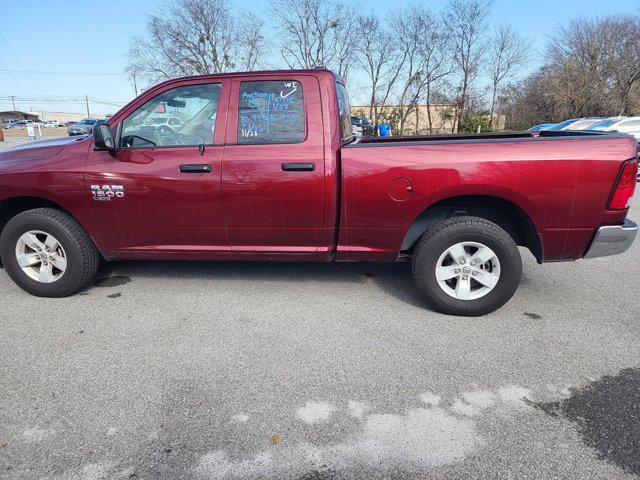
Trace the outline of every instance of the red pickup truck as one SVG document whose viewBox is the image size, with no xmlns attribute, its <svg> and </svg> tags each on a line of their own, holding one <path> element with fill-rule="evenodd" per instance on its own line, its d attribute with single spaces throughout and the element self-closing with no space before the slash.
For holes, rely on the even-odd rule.
<svg viewBox="0 0 640 480">
<path fill-rule="evenodd" d="M 72 294 L 93 281 L 100 259 L 159 259 L 413 262 L 413 273 L 418 289 L 434 308 L 449 314 L 481 315 L 499 308 L 515 293 L 521 277 L 520 245 L 527 248 L 540 263 L 623 253 L 635 239 L 637 226 L 626 218 L 636 181 L 637 163 L 636 141 L 626 135 L 570 132 L 514 133 L 353 139 L 345 83 L 330 71 L 319 69 L 210 75 L 170 80 L 146 91 L 102 125 L 96 125 L 91 136 L 35 142 L 0 153 L 0 259 L 11 278 L 26 291 L 39 296 L 58 297 Z"/>
</svg>

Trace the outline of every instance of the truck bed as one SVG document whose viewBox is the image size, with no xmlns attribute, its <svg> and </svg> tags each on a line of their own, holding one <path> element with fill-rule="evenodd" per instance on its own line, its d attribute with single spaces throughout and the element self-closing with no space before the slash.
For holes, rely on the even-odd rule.
<svg viewBox="0 0 640 480">
<path fill-rule="evenodd" d="M 399 137 L 367 139 L 344 146 L 341 153 L 342 187 L 342 209 L 338 258 L 356 260 L 393 259 L 398 251 L 402 252 L 411 244 L 410 227 L 419 222 L 427 207 L 454 205 L 462 200 L 474 204 L 505 200 L 517 209 L 539 235 L 542 251 L 539 261 L 571 260 L 582 257 L 598 226 L 618 224 L 624 220 L 627 211 L 606 209 L 612 189 L 623 163 L 637 156 L 636 140 L 627 135 L 615 133 L 563 131 L 519 132 Z"/>
</svg>

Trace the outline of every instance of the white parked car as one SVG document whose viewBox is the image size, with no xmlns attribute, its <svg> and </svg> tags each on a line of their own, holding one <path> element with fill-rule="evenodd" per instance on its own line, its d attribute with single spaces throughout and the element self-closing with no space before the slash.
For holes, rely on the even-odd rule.
<svg viewBox="0 0 640 480">
<path fill-rule="evenodd" d="M 624 119 L 629 118 L 625 116 L 617 116 L 615 117 L 611 117 L 603 119 L 600 121 L 589 126 L 584 130 L 597 131 L 606 131 L 613 125 Z"/>
<path fill-rule="evenodd" d="M 590 126 L 585 130 L 604 131 L 615 131 L 629 134 L 635 137 L 638 142 L 638 147 L 639 157 L 640 159 L 640 116 L 629 117 L 621 116 L 616 117 L 611 117 L 603 120 Z M 637 180 L 640 181 L 640 171 L 639 169 Z"/>
<path fill-rule="evenodd" d="M 564 130 L 582 130 L 586 129 L 590 126 L 603 120 L 603 118 L 599 117 L 584 117 L 582 118 L 575 118 L 569 119 L 551 126 L 543 128 L 543 130 L 549 130 L 553 131 Z"/>
<path fill-rule="evenodd" d="M 44 122 L 43 125 L 46 128 L 55 128 L 59 127 L 59 123 L 58 120 L 48 120 Z"/>
<path fill-rule="evenodd" d="M 633 117 L 612 117 L 601 121 L 590 126 L 587 130 L 612 131 L 616 131 L 630 134 L 640 141 L 640 116 Z"/>
<path fill-rule="evenodd" d="M 170 131 L 178 129 L 183 125 L 183 121 L 176 117 L 156 117 L 149 119 L 143 127 L 149 128 L 150 127 L 154 127 L 161 131 L 165 130 Z"/>
</svg>

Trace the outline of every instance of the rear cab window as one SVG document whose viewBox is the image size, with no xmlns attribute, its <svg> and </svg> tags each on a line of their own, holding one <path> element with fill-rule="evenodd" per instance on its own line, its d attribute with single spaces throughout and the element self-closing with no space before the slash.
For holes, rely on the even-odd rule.
<svg viewBox="0 0 640 480">
<path fill-rule="evenodd" d="M 237 144 L 277 144 L 300 143 L 305 140 L 307 132 L 302 86 L 300 82 L 293 80 L 281 80 L 269 81 L 244 81 L 240 83 L 238 105 Z"/>
<path fill-rule="evenodd" d="M 336 90 L 338 103 L 339 119 L 339 124 L 342 142 L 343 144 L 347 143 L 353 139 L 352 122 L 350 111 L 350 107 L 348 94 L 346 88 L 342 83 L 336 82 Z"/>
</svg>

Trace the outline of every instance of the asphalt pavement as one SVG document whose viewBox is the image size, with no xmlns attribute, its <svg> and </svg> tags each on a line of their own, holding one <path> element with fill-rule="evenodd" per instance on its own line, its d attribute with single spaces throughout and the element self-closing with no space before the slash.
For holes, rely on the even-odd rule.
<svg viewBox="0 0 640 480">
<path fill-rule="evenodd" d="M 180 479 L 257 478 L 277 479 L 478 478 L 636 478 L 640 473 L 640 314 L 638 287 L 640 242 L 626 253 L 615 257 L 539 266 L 524 249 L 524 281 L 512 300 L 499 311 L 481 318 L 450 317 L 434 312 L 422 302 L 412 282 L 410 264 L 324 264 L 172 262 L 116 262 L 102 267 L 95 286 L 66 299 L 40 299 L 24 293 L 0 270 L 0 479 Z M 629 218 L 640 220 L 640 199 L 637 195 Z"/>
</svg>

